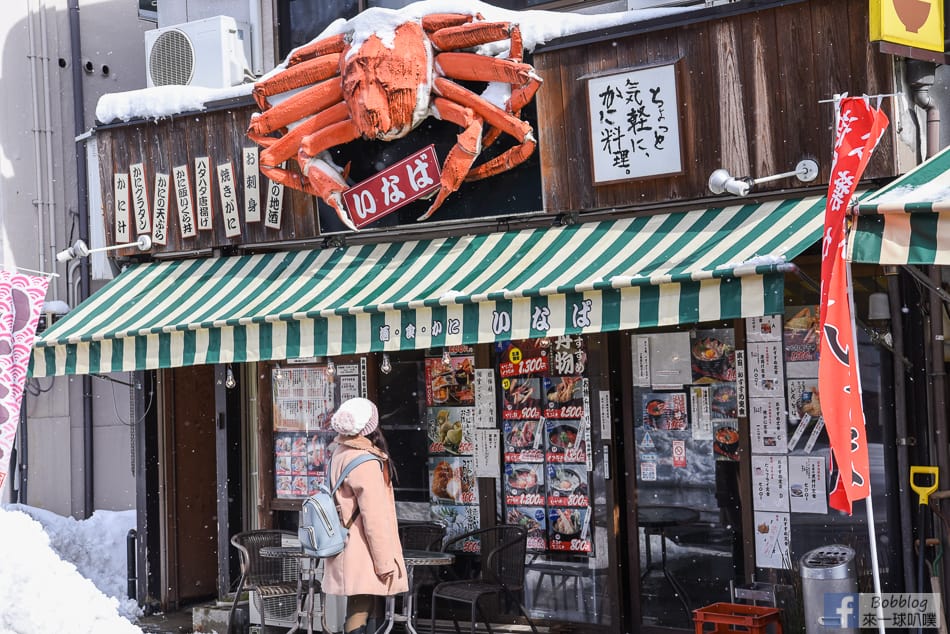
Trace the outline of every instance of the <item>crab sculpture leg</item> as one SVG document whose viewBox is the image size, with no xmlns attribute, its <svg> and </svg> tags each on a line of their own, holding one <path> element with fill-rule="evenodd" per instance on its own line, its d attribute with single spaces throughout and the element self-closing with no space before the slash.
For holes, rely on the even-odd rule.
<svg viewBox="0 0 950 634">
<path fill-rule="evenodd" d="M 404 136 L 430 113 L 463 128 L 444 161 L 439 193 L 420 221 L 430 217 L 451 193 L 457 190 L 463 181 L 484 178 L 519 165 L 536 149 L 531 125 L 519 118 L 521 108 L 533 97 L 541 82 L 530 65 L 521 63 L 522 47 L 518 25 L 477 21 L 481 16 L 458 14 L 428 15 L 421 23 L 407 22 L 395 29 L 396 46 L 385 47 L 376 35 L 368 38 L 358 51 L 351 51 L 344 35 L 323 39 L 296 51 L 289 57 L 287 70 L 256 85 L 254 95 L 263 112 L 252 119 L 247 135 L 263 147 L 260 163 L 263 173 L 273 180 L 317 196 L 333 207 L 343 223 L 355 230 L 344 208 L 342 193 L 347 187 L 344 174 L 324 155 L 327 150 L 362 137 L 389 140 Z M 514 87 L 503 109 L 459 85 L 456 81 L 503 82 Z M 498 59 L 459 50 L 509 38 L 511 59 Z M 493 142 L 501 134 L 509 134 L 517 143 L 491 160 L 472 168 L 484 146 Z M 300 174 L 277 166 L 292 156 L 297 158 Z M 298 93 L 273 106 L 270 97 L 299 89 Z M 418 93 L 431 87 L 432 95 Z M 440 52 L 432 59 L 432 48 Z"/>
</svg>

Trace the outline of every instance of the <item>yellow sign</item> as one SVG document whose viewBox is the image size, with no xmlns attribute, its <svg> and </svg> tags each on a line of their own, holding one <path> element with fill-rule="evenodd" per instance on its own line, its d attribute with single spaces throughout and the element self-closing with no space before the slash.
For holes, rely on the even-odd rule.
<svg viewBox="0 0 950 634">
<path fill-rule="evenodd" d="M 943 0 L 870 0 L 870 41 L 882 40 L 894 43 L 940 52 L 944 52 L 944 33 Z"/>
</svg>

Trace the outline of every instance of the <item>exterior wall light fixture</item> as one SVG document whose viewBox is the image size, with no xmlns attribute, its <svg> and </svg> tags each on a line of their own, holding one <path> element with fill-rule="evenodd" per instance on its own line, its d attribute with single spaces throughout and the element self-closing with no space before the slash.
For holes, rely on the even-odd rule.
<svg viewBox="0 0 950 634">
<path fill-rule="evenodd" d="M 810 182 L 817 178 L 819 167 L 816 161 L 809 159 L 804 159 L 798 163 L 795 170 L 774 175 L 753 179 L 749 177 L 734 178 L 726 169 L 721 168 L 714 171 L 710 176 L 708 182 L 709 191 L 717 195 L 727 193 L 742 197 L 747 196 L 755 185 L 794 176 L 801 182 Z"/>
<path fill-rule="evenodd" d="M 76 258 L 86 257 L 93 253 L 111 251 L 135 246 L 141 251 L 147 251 L 151 249 L 152 245 L 152 241 L 149 235 L 144 234 L 139 236 L 135 242 L 126 243 L 93 249 L 89 248 L 84 241 L 78 240 L 70 247 L 57 253 L 56 258 L 57 262 L 67 262 Z"/>
</svg>

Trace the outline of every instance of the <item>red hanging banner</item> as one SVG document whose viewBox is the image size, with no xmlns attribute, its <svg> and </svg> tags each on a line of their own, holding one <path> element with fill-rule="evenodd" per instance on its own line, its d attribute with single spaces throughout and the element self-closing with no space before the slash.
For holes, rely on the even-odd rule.
<svg viewBox="0 0 950 634">
<path fill-rule="evenodd" d="M 867 442 L 859 376 L 845 256 L 846 242 L 845 217 L 851 198 L 875 147 L 888 124 L 888 119 L 880 109 L 872 107 L 865 98 L 851 98 L 841 99 L 837 126 L 836 143 L 827 200 L 822 249 L 820 323 L 819 392 L 833 460 L 838 469 L 838 479 L 829 499 L 829 506 L 851 514 L 853 502 L 870 496 L 870 479 Z"/>
</svg>

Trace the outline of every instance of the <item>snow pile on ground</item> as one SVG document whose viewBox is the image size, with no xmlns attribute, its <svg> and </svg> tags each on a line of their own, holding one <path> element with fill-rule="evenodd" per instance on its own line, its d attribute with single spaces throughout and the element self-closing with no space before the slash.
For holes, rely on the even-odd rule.
<svg viewBox="0 0 950 634">
<path fill-rule="evenodd" d="M 90 519 L 81 522 L 28 506 L 13 505 L 0 508 L 0 595 L 0 634 L 96 634 L 107 632 L 111 634 L 140 633 L 140 629 L 127 620 L 139 616 L 140 612 L 134 601 L 116 598 L 125 596 L 125 535 L 135 520 L 134 511 L 118 512 L 96 511 Z"/>
</svg>

